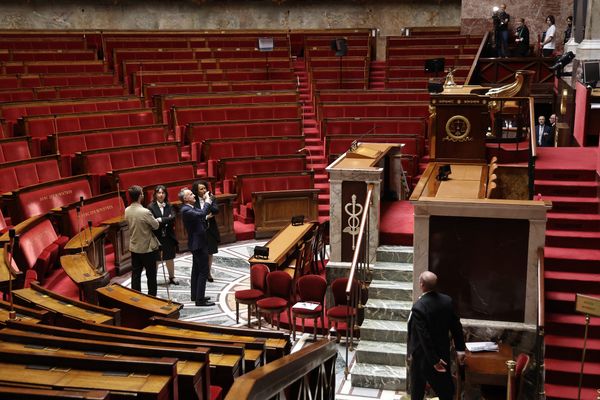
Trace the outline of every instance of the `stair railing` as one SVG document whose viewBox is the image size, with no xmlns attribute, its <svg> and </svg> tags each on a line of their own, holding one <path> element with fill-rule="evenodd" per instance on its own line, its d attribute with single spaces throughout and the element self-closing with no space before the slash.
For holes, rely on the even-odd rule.
<svg viewBox="0 0 600 400">
<path fill-rule="evenodd" d="M 536 391 L 538 399 L 545 399 L 545 391 L 544 387 L 545 373 L 544 361 L 545 353 L 544 337 L 545 333 L 545 293 L 544 270 L 544 248 L 540 247 L 537 252 L 538 260 L 538 283 L 538 309 L 536 335 Z"/>
<path fill-rule="evenodd" d="M 372 206 L 372 201 L 374 186 L 373 184 L 368 184 L 366 198 L 362 208 L 362 213 L 350 269 L 347 285 L 345 291 L 346 295 L 347 305 L 357 311 L 354 313 L 350 313 L 346 323 L 346 340 L 345 375 L 347 376 L 349 372 L 348 366 L 349 358 L 349 351 L 354 350 L 354 332 L 358 327 L 358 319 L 360 310 L 363 308 L 363 294 L 367 287 L 368 282 L 371 280 L 371 272 L 369 262 L 369 244 L 370 210 Z M 355 279 L 358 284 L 352 284 Z"/>
<path fill-rule="evenodd" d="M 535 191 L 535 166 L 537 154 L 537 147 L 535 127 L 535 109 L 534 105 L 535 103 L 533 97 L 529 97 L 529 135 L 530 143 L 529 148 L 528 171 L 528 184 L 529 200 L 533 200 Z"/>
<path fill-rule="evenodd" d="M 296 352 L 269 363 L 237 378 L 226 396 L 225 400 L 299 399 L 334 400 L 336 387 L 336 373 L 335 368 L 337 356 L 337 346 L 335 342 L 327 339 L 323 339 L 318 342 L 307 346 Z"/>
<path fill-rule="evenodd" d="M 467 76 L 464 84 L 467 85 L 471 84 L 471 80 L 475 78 L 475 72 L 482 52 L 488 40 L 488 38 L 489 32 L 486 32 L 482 39 L 482 40 L 479 47 Z"/>
</svg>

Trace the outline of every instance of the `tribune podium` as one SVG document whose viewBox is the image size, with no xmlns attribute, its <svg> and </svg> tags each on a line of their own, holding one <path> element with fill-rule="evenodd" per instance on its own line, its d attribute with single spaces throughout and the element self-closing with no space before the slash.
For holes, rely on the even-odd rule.
<svg viewBox="0 0 600 400">
<path fill-rule="evenodd" d="M 359 143 L 355 149 L 347 151 L 326 168 L 330 178 L 330 244 L 331 252 L 329 266 L 339 263 L 349 267 L 352 258 L 360 224 L 360 218 L 367 193 L 368 184 L 373 184 L 374 188 L 369 218 L 371 222 L 369 226 L 370 241 L 369 246 L 369 254 L 374 259 L 379 241 L 379 224 L 380 202 L 383 198 L 404 199 L 406 192 L 403 182 L 404 173 L 401 162 L 401 154 L 402 144 L 382 143 Z"/>
<path fill-rule="evenodd" d="M 450 162 L 454 161 L 467 162 L 485 162 L 486 150 L 485 141 L 488 125 L 484 122 L 490 119 L 488 109 L 489 97 L 470 93 L 466 88 L 464 91 L 458 90 L 431 95 L 430 106 L 431 115 L 430 134 L 430 157 L 432 161 Z"/>
</svg>

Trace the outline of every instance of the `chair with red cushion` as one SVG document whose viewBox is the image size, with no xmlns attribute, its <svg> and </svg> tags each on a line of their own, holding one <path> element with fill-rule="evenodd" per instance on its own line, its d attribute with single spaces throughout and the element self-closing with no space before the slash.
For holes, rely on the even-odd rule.
<svg viewBox="0 0 600 400">
<path fill-rule="evenodd" d="M 298 301 L 302 302 L 319 304 L 314 310 L 306 308 L 295 306 L 291 308 L 293 338 L 295 341 L 296 322 L 296 318 L 302 319 L 302 331 L 305 327 L 304 321 L 306 318 L 314 320 L 314 339 L 317 340 L 317 327 L 318 319 L 321 318 L 321 327 L 324 331 L 324 299 L 327 287 L 327 283 L 325 279 L 318 275 L 306 275 L 299 278 L 297 282 L 297 287 Z"/>
<path fill-rule="evenodd" d="M 280 313 L 287 309 L 288 316 L 288 320 L 291 321 L 289 302 L 293 279 L 289 274 L 283 271 L 272 271 L 267 276 L 267 281 L 268 297 L 262 299 L 257 301 L 258 327 L 261 328 L 261 315 L 263 314 L 274 315 L 277 322 L 277 330 L 279 330 L 280 321 L 279 317 Z"/>
<path fill-rule="evenodd" d="M 251 327 L 251 312 L 253 305 L 256 309 L 256 303 L 265 296 L 267 287 L 266 282 L 267 275 L 269 274 L 269 268 L 263 264 L 254 264 L 250 270 L 250 289 L 240 290 L 235 291 L 236 313 L 236 323 L 239 323 L 239 304 L 246 304 L 248 307 L 248 327 Z"/>
<path fill-rule="evenodd" d="M 334 306 L 327 310 L 327 316 L 329 321 L 328 328 L 331 329 L 332 322 L 334 322 L 337 333 L 337 341 L 340 342 L 340 334 L 338 328 L 338 323 L 342 322 L 346 324 L 346 330 L 350 329 L 353 336 L 354 332 L 354 328 L 350 322 L 350 318 L 352 317 L 356 318 L 357 312 L 356 308 L 348 303 L 345 290 L 348 282 L 348 278 L 338 278 L 332 282 L 331 287 L 334 302 Z M 358 290 L 359 281 L 353 280 L 351 291 L 356 293 Z"/>
</svg>

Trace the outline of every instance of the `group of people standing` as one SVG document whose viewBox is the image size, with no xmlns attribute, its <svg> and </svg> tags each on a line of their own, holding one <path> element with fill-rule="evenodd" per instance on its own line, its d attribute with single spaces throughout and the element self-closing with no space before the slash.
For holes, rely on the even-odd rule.
<svg viewBox="0 0 600 400">
<path fill-rule="evenodd" d="M 155 188 L 153 200 L 146 209 L 143 205 L 144 195 L 141 186 L 134 185 L 127 190 L 131 203 L 125 210 L 125 218 L 129 224 L 130 241 L 129 245 L 132 263 L 132 289 L 141 291 L 141 273 L 145 268 L 149 295 L 156 296 L 157 290 L 157 268 L 160 263 L 164 263 L 168 271 L 168 284 L 178 285 L 179 281 L 175 278 L 174 261 L 178 246 L 174 228 L 176 214 L 174 208 L 169 202 L 167 188 L 161 184 Z M 198 306 L 212 306 L 216 304 L 205 294 L 206 282 L 213 282 L 211 270 L 213 255 L 217 253 L 220 236 L 214 217 L 219 211 L 215 196 L 210 192 L 208 182 L 201 180 L 193 182 L 192 189 L 185 188 L 181 189 L 178 196 L 181 203 L 181 213 L 184 226 L 188 234 L 188 248 L 192 252 L 191 299 Z"/>
<path fill-rule="evenodd" d="M 497 57 L 506 57 L 510 56 L 508 48 L 510 15 L 506 11 L 506 4 L 501 4 L 497 11 L 495 11 L 492 17 L 494 25 L 494 29 Z M 541 36 L 541 40 L 539 44 L 540 50 L 540 55 L 544 57 L 551 57 L 554 53 L 556 49 L 556 41 L 557 35 L 554 15 L 548 15 L 545 21 L 547 28 Z M 516 47 L 513 55 L 518 56 L 526 56 L 530 55 L 530 33 L 523 17 L 516 20 L 515 37 L 515 41 Z M 567 27 L 564 32 L 563 39 L 563 45 L 571 38 L 573 17 L 570 16 L 566 18 Z"/>
</svg>

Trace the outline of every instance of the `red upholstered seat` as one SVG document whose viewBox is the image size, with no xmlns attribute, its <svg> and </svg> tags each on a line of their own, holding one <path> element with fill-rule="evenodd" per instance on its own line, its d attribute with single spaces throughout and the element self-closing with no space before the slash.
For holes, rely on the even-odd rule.
<svg viewBox="0 0 600 400">
<path fill-rule="evenodd" d="M 341 306 L 335 306 L 328 309 L 327 314 L 330 318 L 344 319 L 348 316 L 357 314 L 356 313 L 356 309 L 353 308 L 349 306 L 343 305 L 339 305 Z"/>
<path fill-rule="evenodd" d="M 222 398 L 223 391 L 221 387 L 220 386 L 210 385 L 210 400 L 222 400 L 223 396 Z"/>
<path fill-rule="evenodd" d="M 283 271 L 272 271 L 267 276 L 267 285 L 268 297 L 257 302 L 258 320 L 259 330 L 261 326 L 261 315 L 264 314 L 274 315 L 277 322 L 277 328 L 279 331 L 279 314 L 287 308 L 288 318 L 291 321 L 290 309 L 288 308 L 292 285 L 292 277 L 287 273 Z"/>
<path fill-rule="evenodd" d="M 321 327 L 324 331 L 324 316 L 323 311 L 324 299 L 327 288 L 327 283 L 324 278 L 318 275 L 304 275 L 297 280 L 297 292 L 299 302 L 315 303 L 319 305 L 314 310 L 294 306 L 291 310 L 293 323 L 292 326 L 294 340 L 295 338 L 296 322 L 296 318 L 300 318 L 302 322 L 302 327 L 304 332 L 304 321 L 306 318 L 314 320 L 314 329 L 315 341 L 317 337 L 317 320 L 321 317 Z"/>
<path fill-rule="evenodd" d="M 262 309 L 266 309 L 264 310 L 271 309 L 284 308 L 288 305 L 288 300 L 282 298 L 276 297 L 267 297 L 269 298 L 262 299 L 257 301 L 257 306 Z"/>
<path fill-rule="evenodd" d="M 264 292 L 260 290 L 254 289 L 249 289 L 247 290 L 240 290 L 235 292 L 235 296 L 236 300 L 255 300 L 260 298 L 264 296 Z"/>
<path fill-rule="evenodd" d="M 332 293 L 334 300 L 334 306 L 327 310 L 327 315 L 329 322 L 329 330 L 333 321 L 337 330 L 338 342 L 340 338 L 340 334 L 338 328 L 338 323 L 342 322 L 346 324 L 346 330 L 350 329 L 352 336 L 354 332 L 354 327 L 350 320 L 352 317 L 356 316 L 356 307 L 348 303 L 346 292 L 346 287 L 348 283 L 348 278 L 338 278 L 332 282 L 331 287 Z M 359 289 L 359 282 L 353 279 L 351 287 L 351 293 L 358 293 Z"/>
<path fill-rule="evenodd" d="M 256 308 L 256 304 L 258 300 L 262 299 L 267 291 L 267 284 L 266 279 L 270 269 L 265 264 L 254 264 L 250 270 L 250 281 L 251 289 L 241 290 L 237 290 L 235 293 L 236 309 L 236 323 L 239 323 L 239 304 L 246 304 L 248 307 L 248 326 L 251 327 L 251 317 L 252 305 Z"/>
</svg>

